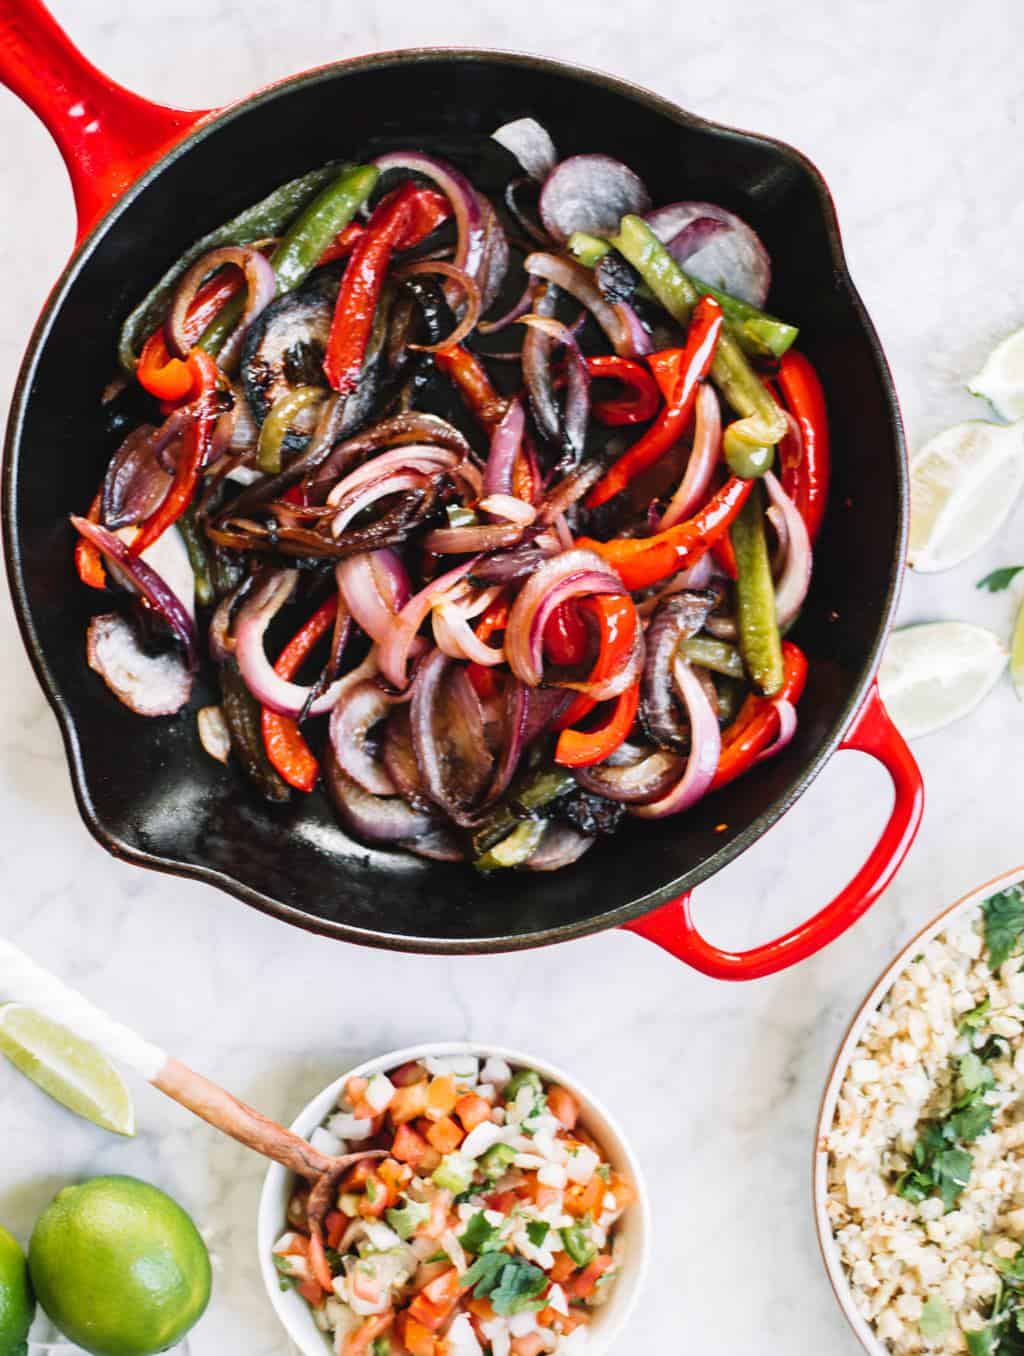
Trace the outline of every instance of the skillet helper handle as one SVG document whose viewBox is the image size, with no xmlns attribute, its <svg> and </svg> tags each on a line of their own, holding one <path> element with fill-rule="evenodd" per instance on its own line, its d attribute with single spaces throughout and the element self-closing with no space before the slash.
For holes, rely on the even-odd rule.
<svg viewBox="0 0 1024 1356">
<path fill-rule="evenodd" d="M 102 1011 L 89 1000 L 42 967 L 12 943 L 0 937 L 0 1002 L 21 1002 L 75 1032 L 77 1036 L 93 1044 L 118 1065 L 129 1068 L 164 1093 L 215 1128 L 311 1181 L 331 1167 L 330 1161 L 301 1138 L 267 1118 Z"/>
<path fill-rule="evenodd" d="M 149 102 L 107 78 L 74 45 L 40 0 L 0 0 L 0 80 L 37 114 L 55 140 L 69 172 L 78 214 L 77 241 L 81 241 L 124 191 L 168 149 L 206 115 L 206 111 L 182 111 Z"/>
<path fill-rule="evenodd" d="M 810 919 L 779 938 L 744 952 L 729 952 L 714 946 L 701 935 L 693 920 L 689 892 L 625 927 L 662 947 L 672 955 L 710 977 L 735 981 L 755 979 L 779 972 L 815 954 L 843 934 L 866 912 L 893 880 L 915 838 L 923 814 L 924 798 L 922 778 L 912 753 L 886 712 L 875 684 L 839 748 L 868 753 L 885 767 L 893 782 L 895 797 L 889 820 L 867 862 L 836 898 Z"/>
</svg>

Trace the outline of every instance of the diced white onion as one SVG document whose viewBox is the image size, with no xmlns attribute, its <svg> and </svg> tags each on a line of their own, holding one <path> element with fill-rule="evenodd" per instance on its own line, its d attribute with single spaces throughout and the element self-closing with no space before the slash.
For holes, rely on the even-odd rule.
<svg viewBox="0 0 1024 1356">
<path fill-rule="evenodd" d="M 551 1288 L 546 1298 L 547 1306 L 557 1313 L 564 1315 L 568 1315 L 569 1311 L 568 1301 L 565 1293 L 562 1287 L 555 1283 Z"/>
<path fill-rule="evenodd" d="M 530 1310 L 512 1315 L 509 1319 L 509 1331 L 514 1338 L 522 1337 L 536 1331 L 538 1327 L 535 1313 Z"/>
<path fill-rule="evenodd" d="M 458 1315 L 452 1323 L 448 1331 L 446 1348 L 451 1356 L 483 1356 L 483 1351 L 468 1315 L 463 1313 Z"/>
<path fill-rule="evenodd" d="M 271 1251 L 275 1254 L 285 1254 L 294 1243 L 298 1235 L 293 1231 L 289 1231 L 284 1234 L 281 1237 L 273 1247 Z"/>
<path fill-rule="evenodd" d="M 376 1251 L 385 1252 L 392 1248 L 401 1247 L 402 1239 L 388 1226 L 379 1222 L 367 1220 L 365 1224 L 365 1234 Z"/>
<path fill-rule="evenodd" d="M 310 1146 L 330 1157 L 341 1156 L 344 1151 L 343 1141 L 336 1135 L 324 1127 L 319 1127 L 314 1130 L 309 1139 Z"/>
<path fill-rule="evenodd" d="M 569 1180 L 578 1184 L 585 1185 L 591 1181 L 597 1168 L 600 1164 L 600 1158 L 588 1145 L 581 1145 L 569 1154 L 566 1170 Z"/>
<path fill-rule="evenodd" d="M 515 1166 L 527 1170 L 537 1170 L 545 1166 L 546 1160 L 538 1155 L 530 1153 L 517 1153 L 513 1161 Z"/>
<path fill-rule="evenodd" d="M 475 1056 L 464 1055 L 434 1058 L 428 1057 L 424 1062 L 428 1070 L 432 1075 L 441 1077 L 449 1075 L 463 1082 L 470 1083 L 476 1083 L 479 1076 L 479 1059 Z"/>
<path fill-rule="evenodd" d="M 386 1074 L 378 1073 L 370 1080 L 365 1093 L 365 1100 L 374 1111 L 381 1115 L 388 1107 L 395 1093 L 395 1087 Z"/>
<path fill-rule="evenodd" d="M 481 1081 L 492 1084 L 500 1091 L 509 1082 L 512 1076 L 512 1070 L 505 1060 L 490 1056 L 485 1063 L 481 1072 Z"/>
<path fill-rule="evenodd" d="M 361 1141 L 372 1136 L 374 1131 L 373 1119 L 365 1118 L 358 1118 L 348 1112 L 339 1112 L 330 1117 L 327 1123 L 327 1129 L 339 1138 L 343 1140 Z"/>
<path fill-rule="evenodd" d="M 466 1138 L 461 1147 L 461 1152 L 470 1158 L 477 1159 L 501 1140 L 503 1136 L 501 1127 L 490 1121 L 485 1121 L 476 1127 Z"/>
<path fill-rule="evenodd" d="M 561 1190 L 565 1188 L 567 1180 L 566 1168 L 559 1164 L 547 1162 L 538 1170 L 538 1181 L 544 1185 Z"/>
</svg>

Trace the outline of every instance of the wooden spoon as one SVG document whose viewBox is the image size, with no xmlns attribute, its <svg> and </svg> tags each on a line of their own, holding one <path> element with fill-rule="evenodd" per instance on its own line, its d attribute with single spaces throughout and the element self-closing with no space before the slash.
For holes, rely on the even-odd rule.
<svg viewBox="0 0 1024 1356">
<path fill-rule="evenodd" d="M 334 1201 L 341 1178 L 357 1161 L 387 1156 L 384 1150 L 367 1150 L 338 1157 L 325 1155 L 293 1132 L 277 1124 L 114 1019 L 42 967 L 10 942 L 0 937 L 0 994 L 7 1000 L 22 1003 L 60 1023 L 104 1052 L 112 1061 L 135 1071 L 160 1091 L 221 1132 L 287 1168 L 311 1184 L 307 1213 L 311 1236 L 310 1263 L 317 1280 L 329 1291 L 332 1277 L 324 1251 L 323 1221 Z"/>
</svg>

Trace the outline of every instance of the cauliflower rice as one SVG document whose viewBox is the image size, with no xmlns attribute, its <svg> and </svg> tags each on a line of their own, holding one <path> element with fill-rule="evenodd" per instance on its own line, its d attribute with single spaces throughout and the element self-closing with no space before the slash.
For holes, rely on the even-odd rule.
<svg viewBox="0 0 1024 1356">
<path fill-rule="evenodd" d="M 896 979 L 863 1033 L 840 1090 L 834 1123 L 825 1143 L 828 1155 L 827 1212 L 856 1304 L 889 1352 L 1017 1352 L 1019 1310 L 997 1322 L 1019 1293 L 1001 1270 L 1018 1258 L 1024 1236 L 1024 960 L 1014 953 L 993 972 L 989 965 L 984 910 L 992 901 L 957 920 L 921 950 Z M 966 1068 L 984 1080 L 971 1099 L 984 1122 L 991 1115 L 991 1126 L 962 1146 L 972 1158 L 967 1183 L 950 1207 L 935 1190 L 916 1200 L 901 1195 L 917 1163 L 913 1151 L 930 1128 L 948 1126 L 964 1087 L 957 1072 Z M 1024 903 L 1024 896 L 1013 890 L 1006 893 Z"/>
</svg>

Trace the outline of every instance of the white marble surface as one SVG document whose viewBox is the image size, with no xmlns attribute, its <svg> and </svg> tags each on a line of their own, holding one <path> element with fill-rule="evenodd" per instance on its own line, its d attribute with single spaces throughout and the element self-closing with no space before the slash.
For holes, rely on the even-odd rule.
<svg viewBox="0 0 1024 1356">
<path fill-rule="evenodd" d="M 738 1355 L 855 1352 L 818 1264 L 809 1203 L 811 1138 L 818 1098 L 834 1047 L 857 1001 L 898 942 L 951 898 L 1022 858 L 1018 757 L 1024 746 L 1024 712 L 1005 683 L 974 718 L 917 746 L 930 794 L 924 828 L 899 880 L 871 916 L 832 949 L 797 972 L 737 990 L 699 978 L 636 938 L 611 934 L 533 955 L 450 961 L 365 952 L 298 934 L 205 887 L 149 875 L 104 856 L 76 816 L 54 721 L 35 686 L 4 596 L 0 606 L 6 677 L 0 731 L 0 832 L 5 878 L 0 920 L 5 931 L 125 1019 L 270 1113 L 286 1118 L 348 1062 L 419 1039 L 479 1036 L 534 1049 L 578 1070 L 623 1117 L 655 1184 L 659 1250 L 649 1292 L 618 1354 L 680 1348 Z M 524 48 L 617 71 L 709 116 L 792 140 L 821 166 L 835 194 L 853 272 L 894 365 L 912 443 L 953 419 L 984 411 L 958 385 L 1000 334 L 1024 321 L 1024 200 L 1020 185 L 1020 65 L 1024 12 L 1016 0 L 982 0 L 963 8 L 910 0 L 808 7 L 797 0 L 719 0 L 711 6 L 501 0 L 280 4 L 275 0 L 173 0 L 155 7 L 114 0 L 54 0 L 54 8 L 95 62 L 146 94 L 184 105 L 216 105 L 271 79 L 339 56 L 425 42 Z M 281 1356 L 286 1347 L 259 1286 L 252 1242 L 261 1163 L 208 1132 L 144 1086 L 138 1091 L 139 1137 L 123 1144 L 70 1119 L 0 1068 L 0 1220 L 24 1237 L 50 1194 L 68 1179 L 105 1171 L 134 1172 L 164 1184 L 196 1214 L 221 1258 L 214 1303 L 192 1341 L 196 1356 Z M 864 758 L 842 755 L 772 835 L 700 893 L 700 916 L 717 940 L 750 945 L 811 912 L 861 861 L 889 805 L 884 775 Z M 0 312 L 0 405 L 6 404 L 31 322 L 72 240 L 72 212 L 63 169 L 43 130 L 10 96 L 0 93 L 0 229 L 4 304 Z M 966 617 L 1007 629 L 1012 601 L 979 596 L 974 581 L 1024 553 L 1019 515 L 995 545 L 952 575 L 907 582 L 904 618 Z"/>
</svg>

